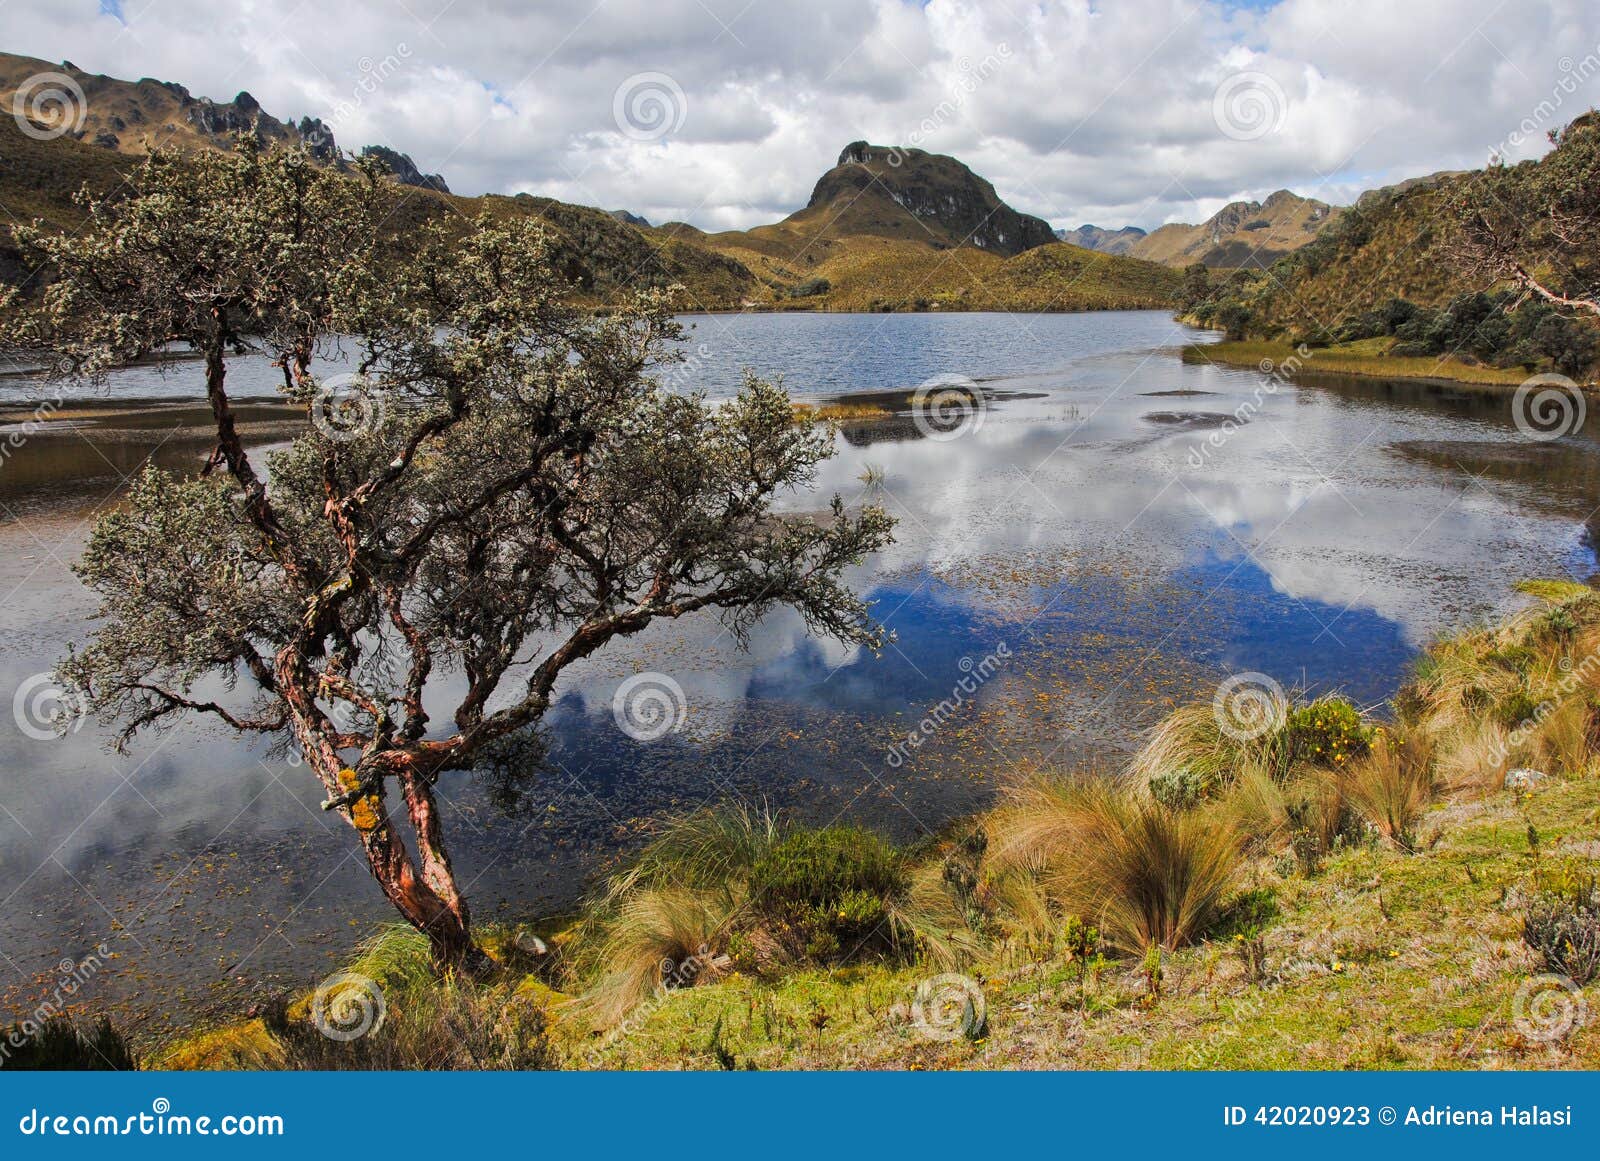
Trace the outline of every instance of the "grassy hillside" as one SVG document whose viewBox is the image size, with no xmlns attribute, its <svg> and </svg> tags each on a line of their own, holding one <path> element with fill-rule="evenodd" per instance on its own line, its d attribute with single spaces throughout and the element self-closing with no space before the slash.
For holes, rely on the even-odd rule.
<svg viewBox="0 0 1600 1161">
<path fill-rule="evenodd" d="M 451 195 L 437 176 L 420 174 L 408 157 L 374 147 L 397 177 L 389 223 L 397 250 L 404 250 L 409 233 L 424 222 L 459 214 L 464 222 L 485 210 L 495 216 L 534 216 L 549 225 L 559 264 L 582 300 L 599 308 L 616 302 L 633 287 L 681 284 L 684 310 L 784 309 L 879 310 L 936 309 L 1080 310 L 1169 305 L 1177 281 L 1147 264 L 1096 256 L 1056 244 L 1049 224 L 1006 206 L 991 184 L 951 157 L 855 142 L 817 183 L 808 205 L 781 222 L 747 231 L 710 235 L 679 222 L 653 228 L 623 215 L 529 195 L 465 197 Z M 12 244 L 11 224 L 41 219 L 54 228 L 71 229 L 84 216 L 72 198 L 82 187 L 98 198 L 114 191 L 130 166 L 156 146 L 185 151 L 229 148 L 238 133 L 250 134 L 269 147 L 304 146 L 323 164 L 346 165 L 327 128 L 313 119 L 279 122 L 244 92 L 224 103 L 193 96 L 180 85 L 151 79 L 128 81 L 83 72 L 71 66 L 0 53 L 0 101 L 10 102 L 40 74 L 64 74 L 85 98 L 68 106 L 68 132 L 46 142 L 24 133 L 10 117 L 0 124 L 0 201 L 10 218 L 0 222 L 0 281 L 16 285 L 32 273 L 33 263 Z M 1046 259 L 1027 258 L 1036 247 L 1050 251 Z"/>
<path fill-rule="evenodd" d="M 1200 225 L 1166 224 L 1135 242 L 1126 252 L 1132 256 L 1180 268 L 1198 262 L 1214 269 L 1252 268 L 1262 270 L 1286 254 L 1312 242 L 1342 211 L 1318 200 L 1299 197 L 1287 190 L 1279 190 L 1262 202 L 1234 202 Z"/>
<path fill-rule="evenodd" d="M 1600 125 L 1591 115 L 1574 121 L 1555 152 L 1512 169 L 1438 174 L 1363 195 L 1310 243 L 1273 263 L 1265 273 L 1238 271 L 1210 285 L 1191 280 L 1180 293 L 1179 310 L 1194 321 L 1227 331 L 1229 339 L 1310 346 L 1309 369 L 1334 369 L 1338 361 L 1365 363 L 1360 372 L 1382 375 L 1441 374 L 1477 381 L 1519 383 L 1533 373 L 1555 372 L 1578 381 L 1593 381 L 1600 370 L 1600 321 L 1584 311 L 1563 309 L 1496 278 L 1467 259 L 1462 232 L 1465 211 L 1505 178 L 1565 180 L 1564 159 L 1591 150 Z M 1554 269 L 1544 253 L 1520 254 L 1518 261 L 1545 281 L 1582 281 L 1571 262 Z M 1253 361 L 1250 351 L 1236 345 L 1205 356 L 1218 361 Z"/>
</svg>

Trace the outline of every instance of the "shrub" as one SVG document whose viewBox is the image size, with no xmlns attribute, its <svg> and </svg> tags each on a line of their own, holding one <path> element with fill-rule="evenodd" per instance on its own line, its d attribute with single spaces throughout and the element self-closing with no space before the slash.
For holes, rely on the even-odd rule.
<svg viewBox="0 0 1600 1161">
<path fill-rule="evenodd" d="M 1545 969 L 1565 975 L 1581 987 L 1600 975 L 1600 890 L 1593 876 L 1575 878 L 1557 887 L 1539 892 L 1529 904 L 1524 916 L 1523 937 L 1525 944 L 1538 955 Z"/>
<path fill-rule="evenodd" d="M 780 936 L 791 950 L 809 959 L 824 961 L 852 958 L 867 947 L 879 948 L 895 943 L 894 923 L 890 922 L 889 903 L 906 891 L 906 878 L 900 858 L 880 836 L 852 826 L 831 826 L 815 830 L 797 829 L 773 845 L 751 868 L 749 888 L 752 907 L 775 923 Z"/>
<path fill-rule="evenodd" d="M 1190 769 L 1186 768 L 1154 774 L 1148 784 L 1151 795 L 1156 801 L 1172 810 L 1187 810 L 1196 807 L 1206 798 L 1210 785 L 1207 780 Z"/>
<path fill-rule="evenodd" d="M 1293 760 L 1336 769 L 1367 752 L 1373 732 L 1364 722 L 1359 711 L 1345 699 L 1328 696 L 1289 712 L 1285 726 L 1290 751 Z"/>
<path fill-rule="evenodd" d="M 22 1025 L 14 1025 L 0 1034 L 0 1043 L 7 1049 L 0 1053 L 0 1069 L 50 1071 L 128 1071 L 138 1069 L 137 1060 L 126 1040 L 104 1016 L 85 1026 L 80 1025 L 68 1016 L 58 1014 L 47 1019 L 36 1029 L 31 1030 Z"/>
</svg>

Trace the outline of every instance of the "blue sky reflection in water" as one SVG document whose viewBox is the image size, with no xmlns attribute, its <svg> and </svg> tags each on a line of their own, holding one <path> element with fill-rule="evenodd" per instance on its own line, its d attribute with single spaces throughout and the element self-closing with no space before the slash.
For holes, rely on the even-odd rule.
<svg viewBox="0 0 1600 1161">
<path fill-rule="evenodd" d="M 828 819 L 845 813 L 904 838 L 980 804 L 999 778 L 1027 763 L 1115 762 L 1174 699 L 1208 696 L 1227 673 L 1260 669 L 1288 686 L 1341 690 L 1367 704 L 1390 695 L 1414 652 L 1433 635 L 1515 603 L 1512 582 L 1533 575 L 1587 576 L 1595 561 L 1584 530 L 1600 494 L 1600 451 L 1589 432 L 1542 445 L 1518 437 L 1505 396 L 1362 380 L 1264 390 L 1261 374 L 1181 364 L 1172 348 L 1197 336 L 1157 312 L 1086 315 L 700 316 L 689 342 L 694 384 L 725 395 L 747 366 L 809 397 L 911 388 L 933 375 L 968 375 L 990 394 L 981 422 L 952 440 L 930 440 L 907 419 L 847 426 L 817 492 L 883 503 L 900 518 L 899 543 L 852 574 L 898 637 L 880 659 L 809 637 L 798 617 L 781 611 L 754 628 L 745 652 L 713 617 L 654 629 L 590 660 L 564 684 L 547 732 L 548 763 L 514 817 L 494 809 L 482 779 L 453 775 L 444 787 L 464 878 L 481 918 L 520 917 L 563 906 L 658 813 L 737 796 Z M 114 756 L 88 723 L 58 742 L 0 731 L 0 867 L 8 898 L 0 916 L 0 997 L 12 1013 L 26 1006 L 35 974 L 108 938 L 121 956 L 96 984 L 100 997 L 155 1026 L 175 1017 L 147 1005 L 161 995 L 174 1013 L 232 1009 L 269 980 L 301 981 L 333 963 L 389 912 L 307 773 L 282 758 L 188 724 Z M 0 691 L 5 699 L 91 629 L 92 600 L 68 573 L 93 512 L 114 500 L 118 478 L 159 442 L 168 467 L 196 466 L 207 442 L 173 434 L 168 421 L 198 396 L 190 367 L 131 371 L 94 402 L 101 415 L 28 442 L 0 475 Z M 666 674 L 684 691 L 683 727 L 650 744 L 625 737 L 610 713 L 617 686 L 642 670 Z M 898 766 L 886 759 L 926 713 L 1003 644 L 1006 652 L 952 720 Z M 1222 423 L 1246 400 L 1260 400 L 1253 422 L 1221 438 Z M 39 389 L 11 379 L 0 385 L 0 408 Z M 165 397 L 156 413 L 126 411 L 119 399 Z M 445 675 L 429 698 L 442 711 L 452 690 Z"/>
</svg>

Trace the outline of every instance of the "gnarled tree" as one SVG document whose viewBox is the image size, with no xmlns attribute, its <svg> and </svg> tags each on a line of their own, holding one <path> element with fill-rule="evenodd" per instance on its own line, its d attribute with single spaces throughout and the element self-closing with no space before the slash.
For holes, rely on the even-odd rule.
<svg viewBox="0 0 1600 1161">
<path fill-rule="evenodd" d="M 1491 281 L 1511 281 L 1525 293 L 1581 315 L 1600 316 L 1600 114 L 1590 111 L 1551 137 L 1555 147 L 1545 158 L 1511 166 L 1493 165 L 1463 182 L 1457 207 L 1459 228 L 1451 248 L 1456 262 L 1469 272 Z"/>
<path fill-rule="evenodd" d="M 658 292 L 598 320 L 568 306 L 539 229 L 527 220 L 436 226 L 398 252 L 380 236 L 388 190 L 369 167 L 348 176 L 246 146 L 234 155 L 152 158 L 77 236 L 31 235 L 54 274 L 31 335 L 71 375 L 91 375 L 183 345 L 201 352 L 218 445 L 207 472 L 182 476 L 150 469 L 93 532 L 77 571 L 101 598 L 101 621 L 88 645 L 62 664 L 62 674 L 127 741 L 193 713 L 296 747 L 356 836 L 387 898 L 430 939 L 441 964 L 482 966 L 438 811 L 436 781 L 536 727 L 568 666 L 657 620 L 715 609 L 738 636 L 776 604 L 797 608 L 813 630 L 874 647 L 882 639 L 865 603 L 842 582 L 845 568 L 890 541 L 892 522 L 880 508 L 782 516 L 774 503 L 808 483 L 833 446 L 827 434 L 796 424 L 785 393 L 755 380 L 723 406 L 661 388 L 648 372 L 673 360 L 679 329 Z M 226 375 L 236 357 L 271 357 L 283 370 L 283 391 L 308 408 L 314 422 L 261 469 L 235 428 Z M 459 695 L 446 722 L 429 713 L 447 672 Z M 314 369 L 337 348 L 353 371 L 329 381 Z"/>
</svg>

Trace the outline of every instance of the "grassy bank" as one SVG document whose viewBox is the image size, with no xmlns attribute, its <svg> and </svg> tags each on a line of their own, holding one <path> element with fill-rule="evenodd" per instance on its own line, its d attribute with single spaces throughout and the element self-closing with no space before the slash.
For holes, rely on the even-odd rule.
<svg viewBox="0 0 1600 1161">
<path fill-rule="evenodd" d="M 904 849 L 851 825 L 812 829 L 742 806 L 667 820 L 634 859 L 597 885 L 578 917 L 480 933 L 500 972 L 489 981 L 438 980 L 416 932 L 388 928 L 316 991 L 263 1003 L 247 1020 L 142 1049 L 144 1066 L 176 1068 L 1600 1068 L 1600 890 L 1600 591 L 1567 582 L 1529 582 L 1530 608 L 1498 625 L 1467 630 L 1432 646 L 1381 724 L 1336 697 L 1297 703 L 1267 685 L 1224 686 L 1225 697 L 1176 709 L 1114 777 L 1068 771 L 1014 782 L 991 810 Z"/>
<path fill-rule="evenodd" d="M 1183 362 L 1271 370 L 1282 368 L 1286 375 L 1338 374 L 1393 378 L 1445 380 L 1471 384 L 1517 386 L 1532 374 L 1523 368 L 1497 368 L 1447 357 L 1399 357 L 1386 353 L 1393 340 L 1365 340 L 1310 349 L 1302 355 L 1292 343 L 1273 341 L 1242 341 L 1192 345 L 1182 349 Z"/>
</svg>

